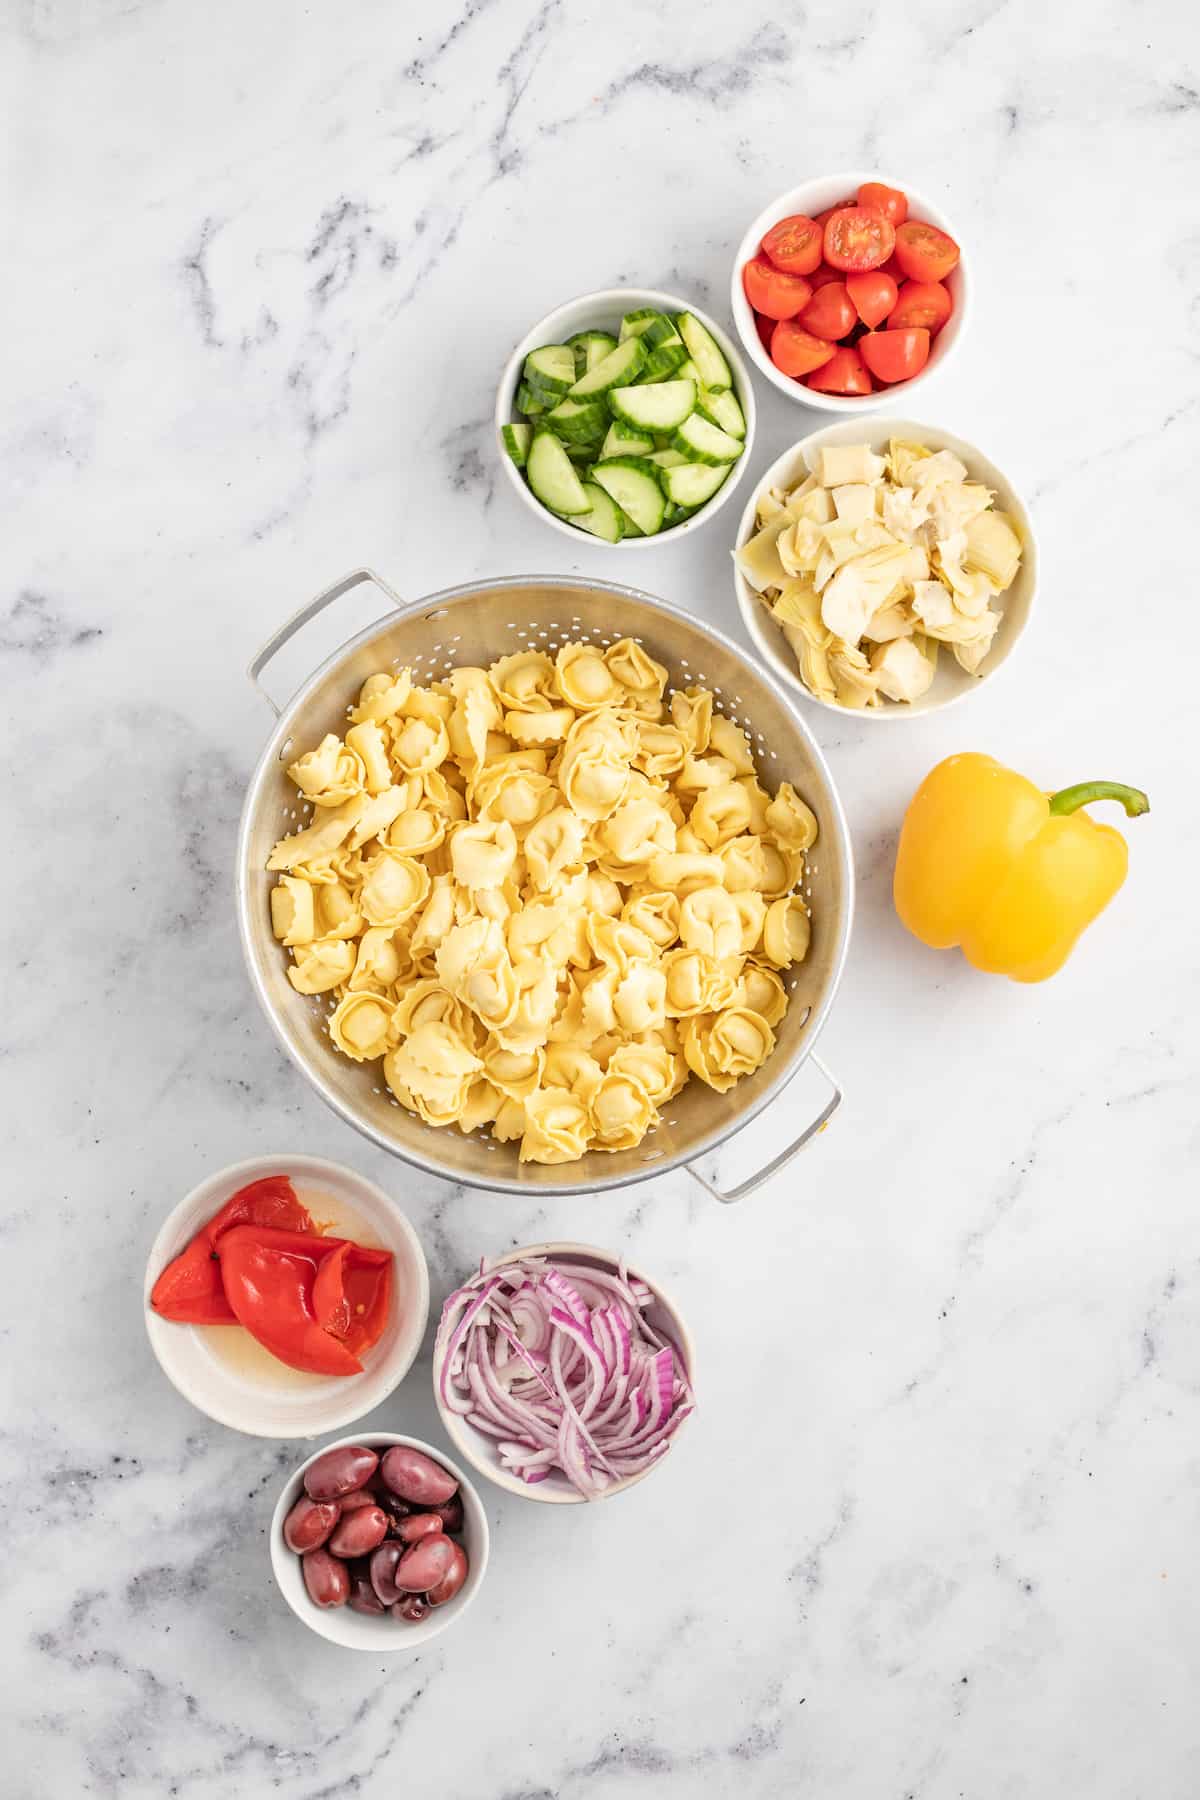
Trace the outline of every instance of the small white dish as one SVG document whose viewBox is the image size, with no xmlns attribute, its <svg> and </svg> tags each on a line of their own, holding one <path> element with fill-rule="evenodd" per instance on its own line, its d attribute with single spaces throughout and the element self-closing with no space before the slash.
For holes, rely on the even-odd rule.
<svg viewBox="0 0 1200 1800">
<path fill-rule="evenodd" d="M 440 1333 L 434 1349 L 432 1375 L 435 1400 L 443 1427 L 461 1455 L 478 1472 L 509 1493 L 524 1499 L 555 1505 L 590 1503 L 557 1469 L 546 1480 L 529 1484 L 507 1470 L 499 1461 L 494 1440 L 445 1407 L 440 1396 L 439 1379 L 445 1356 Z M 626 1271 L 649 1287 L 654 1297 L 644 1316 L 652 1328 L 676 1347 L 689 1380 L 694 1383 L 695 1353 L 693 1340 L 676 1301 L 653 1278 L 626 1260 Z M 570 1262 L 614 1273 L 623 1259 L 601 1248 L 571 1241 L 557 1241 L 519 1248 L 487 1262 L 488 1271 L 528 1258 L 541 1257 L 553 1262 Z M 640 1473 L 614 1483 L 595 1498 L 603 1501 L 625 1492 L 648 1477 L 671 1454 L 687 1419 L 670 1440 L 671 1449 Z"/>
<path fill-rule="evenodd" d="M 735 592 L 744 625 L 768 667 L 795 693 L 809 703 L 846 718 L 871 724 L 915 717 L 939 711 L 968 698 L 1007 664 L 1027 630 L 1037 589 L 1038 547 L 1028 509 L 1009 480 L 977 447 L 944 430 L 908 419 L 874 416 L 829 426 L 813 433 L 788 449 L 765 471 L 743 511 L 733 549 L 738 549 L 755 534 L 758 498 L 771 487 L 792 488 L 809 474 L 809 455 L 827 445 L 867 443 L 876 453 L 884 450 L 892 436 L 954 452 L 967 466 L 970 479 L 984 482 L 994 491 L 996 508 L 1012 517 L 1022 542 L 1021 565 L 1013 585 L 993 603 L 1003 616 L 990 653 L 977 676 L 961 670 L 948 646 L 943 646 L 933 684 L 921 698 L 910 703 L 888 701 L 876 708 L 850 709 L 814 695 L 801 679 L 794 656 L 779 626 L 734 562 L 733 569 Z"/>
<path fill-rule="evenodd" d="M 143 1289 L 146 1326 L 153 1352 L 167 1377 L 184 1397 L 216 1422 L 252 1435 L 285 1439 L 312 1437 L 350 1425 L 384 1400 L 407 1374 L 420 1347 L 428 1317 L 429 1287 L 425 1256 L 412 1225 L 385 1191 L 348 1168 L 322 1158 L 285 1154 L 252 1158 L 207 1176 L 167 1217 L 150 1250 Z M 269 1175 L 286 1175 L 316 1220 L 333 1220 L 329 1229 L 390 1250 L 393 1256 L 392 1310 L 384 1334 L 365 1356 L 362 1374 L 329 1378 L 302 1374 L 274 1361 L 239 1325 L 197 1326 L 164 1320 L 150 1308 L 150 1294 L 161 1272 L 236 1191 Z"/>
<path fill-rule="evenodd" d="M 688 300 L 657 290 L 614 288 L 576 296 L 546 315 L 519 342 L 506 364 L 497 390 L 494 418 L 496 452 L 509 480 L 525 504 L 541 519 L 577 544 L 619 551 L 676 543 L 708 520 L 726 503 L 742 478 L 752 454 L 756 423 L 755 395 L 748 372 L 733 340 L 710 316 Z M 550 511 L 533 494 L 524 475 L 505 450 L 501 434 L 503 427 L 520 419 L 515 402 L 526 356 L 540 346 L 564 342 L 577 331 L 596 330 L 617 334 L 624 313 L 651 307 L 668 313 L 690 312 L 707 328 L 728 360 L 733 377 L 733 389 L 747 421 L 743 452 L 714 496 L 684 521 L 648 537 L 627 537 L 614 544 L 586 533 Z"/>
<path fill-rule="evenodd" d="M 898 403 L 907 404 L 908 397 L 945 365 L 962 339 L 970 313 L 971 287 L 968 256 L 958 231 L 935 204 L 905 181 L 873 171 L 858 171 L 817 178 L 801 184 L 773 199 L 751 223 L 735 255 L 731 283 L 731 311 L 739 337 L 753 364 L 779 391 L 798 404 L 833 413 L 859 414 Z M 902 190 L 908 198 L 910 219 L 926 222 L 949 234 L 960 246 L 960 261 L 944 282 L 955 304 L 950 318 L 933 339 L 926 367 L 909 381 L 862 396 L 841 396 L 817 392 L 777 368 L 759 339 L 754 313 L 743 288 L 742 268 L 757 255 L 764 235 L 780 220 L 794 214 L 810 217 L 853 199 L 859 187 L 867 181 L 879 181 Z"/>
<path fill-rule="evenodd" d="M 318 1635 L 343 1647 L 381 1655 L 417 1651 L 459 1619 L 482 1585 L 490 1554 L 490 1529 L 479 1494 L 461 1468 L 442 1450 L 418 1438 L 370 1430 L 358 1436 L 350 1435 L 314 1451 L 284 1484 L 272 1517 L 269 1540 L 272 1569 L 281 1594 L 297 1617 Z M 305 1588 L 300 1556 L 290 1549 L 283 1538 L 283 1523 L 303 1490 L 303 1476 L 311 1464 L 330 1449 L 361 1444 L 381 1452 L 398 1444 L 422 1451 L 457 1479 L 465 1517 L 461 1537 L 469 1562 L 468 1575 L 458 1594 L 414 1624 L 383 1615 L 360 1614 L 347 1606 L 320 1608 L 313 1604 Z"/>
</svg>

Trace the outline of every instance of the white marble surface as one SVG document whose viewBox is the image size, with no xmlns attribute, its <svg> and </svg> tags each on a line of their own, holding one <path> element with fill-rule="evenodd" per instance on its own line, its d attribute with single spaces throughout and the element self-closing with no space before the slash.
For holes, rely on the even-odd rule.
<svg viewBox="0 0 1200 1800">
<path fill-rule="evenodd" d="M 1200 48 L 1194 13 L 1167 0 L 809 5 L 476 0 L 437 7 L 119 0 L 10 0 L 4 10 L 4 588 L 0 626 L 6 736 L 4 1636 L 5 1797 L 446 1796 L 448 1800 L 777 1800 L 1191 1799 L 1200 1783 L 1200 1216 L 1197 1205 L 1195 681 L 1185 612 L 1194 605 Z M 531 320 L 570 293 L 623 280 L 685 291 L 723 316 L 731 249 L 765 200 L 810 172 L 876 164 L 941 197 L 974 254 L 978 300 L 973 335 L 920 410 L 985 446 L 1031 497 L 1044 543 L 1041 611 L 1021 659 L 964 711 L 884 732 L 813 714 L 853 821 L 861 910 L 845 983 L 821 1046 L 849 1090 L 839 1122 L 771 1192 L 724 1211 L 675 1178 L 619 1196 L 533 1207 L 416 1178 L 328 1115 L 281 1057 L 251 1000 L 232 924 L 231 859 L 241 793 L 269 720 L 241 671 L 273 624 L 344 569 L 366 560 L 411 596 L 482 574 L 571 569 L 636 581 L 733 629 L 727 547 L 737 508 L 681 546 L 617 560 L 539 528 L 498 478 L 487 421 L 501 358 Z M 475 1256 L 547 1232 L 626 1245 L 679 1291 L 699 1340 L 701 1411 L 663 1472 L 612 1507 L 547 1511 L 492 1496 L 492 1572 L 470 1619 L 418 1659 L 372 1664 L 304 1634 L 273 1591 L 263 1533 L 282 1474 L 301 1454 L 212 1427 L 163 1384 L 138 1311 L 144 1253 L 164 1213 L 208 1169 L 280 1145 L 340 1157 L 391 1186 L 427 1243 L 437 1298 Z M 975 745 L 1053 784 L 1109 773 L 1150 789 L 1125 891 L 1059 979 L 1027 992 L 907 941 L 889 909 L 890 859 L 903 802 L 939 755 Z M 810 422 L 761 384 L 760 469 Z M 425 1361 L 376 1422 L 435 1433 Z"/>
</svg>

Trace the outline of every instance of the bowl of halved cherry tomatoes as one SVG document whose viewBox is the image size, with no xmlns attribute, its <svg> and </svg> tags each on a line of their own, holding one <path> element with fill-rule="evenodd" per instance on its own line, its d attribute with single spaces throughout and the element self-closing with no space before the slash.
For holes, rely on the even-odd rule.
<svg viewBox="0 0 1200 1800">
<path fill-rule="evenodd" d="M 732 314 L 748 356 L 778 390 L 803 404 L 828 411 L 851 412 L 888 404 L 892 390 L 913 388 L 944 363 L 962 337 L 968 311 L 969 283 L 958 238 L 942 213 L 922 195 L 876 176 L 849 173 L 813 180 L 778 196 L 751 224 L 735 258 L 731 289 Z"/>
</svg>

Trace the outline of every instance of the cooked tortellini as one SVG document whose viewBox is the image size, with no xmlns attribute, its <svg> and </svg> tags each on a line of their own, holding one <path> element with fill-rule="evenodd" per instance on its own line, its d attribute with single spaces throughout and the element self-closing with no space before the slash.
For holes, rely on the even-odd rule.
<svg viewBox="0 0 1200 1800">
<path fill-rule="evenodd" d="M 803 684 L 820 699 L 851 709 L 875 708 L 887 701 L 911 703 L 927 692 L 936 674 L 939 644 L 947 644 L 961 669 L 974 676 L 988 656 L 1003 615 L 990 604 L 1012 586 L 1021 565 L 1022 541 L 1015 521 L 992 506 L 993 494 L 983 483 L 970 481 L 965 464 L 952 453 L 893 438 L 884 457 L 864 445 L 826 446 L 812 454 L 810 475 L 791 490 L 770 489 L 758 501 L 756 534 L 733 553 L 741 574 L 767 607 L 795 656 Z"/>
<path fill-rule="evenodd" d="M 378 1065 L 392 1098 L 426 1122 L 519 1144 L 520 1160 L 554 1165 L 637 1146 L 692 1077 L 723 1093 L 769 1058 L 789 999 L 785 972 L 807 954 L 811 920 L 799 889 L 817 832 L 816 817 L 787 781 L 772 795 L 761 786 L 749 738 L 703 688 L 668 691 L 668 672 L 637 641 L 565 643 L 554 655 L 532 648 L 419 685 L 410 669 L 372 674 L 349 709 L 344 738 L 330 732 L 288 768 L 305 810 L 301 826 L 272 849 L 271 922 L 295 990 L 330 1008 L 326 1026 L 335 1049 L 355 1062 Z M 999 567 L 1007 546 L 972 525 L 989 515 L 980 508 L 953 519 L 952 565 L 969 608 L 982 559 Z M 867 509 L 848 477 L 828 505 L 846 523 Z M 988 613 L 976 611 L 958 647 L 986 654 Z M 914 605 L 925 605 L 931 632 L 947 606 L 921 592 L 943 581 L 918 581 Z M 943 489 L 912 479 L 928 515 Z M 793 532 L 785 551 L 793 562 L 812 546 Z"/>
</svg>

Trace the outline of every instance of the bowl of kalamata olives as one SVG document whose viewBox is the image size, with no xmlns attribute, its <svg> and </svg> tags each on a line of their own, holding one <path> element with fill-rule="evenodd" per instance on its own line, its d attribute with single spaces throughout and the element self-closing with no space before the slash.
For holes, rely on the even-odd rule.
<svg viewBox="0 0 1200 1800">
<path fill-rule="evenodd" d="M 427 1642 L 459 1617 L 481 1585 L 489 1555 L 489 1532 L 485 1511 L 471 1482 L 448 1456 L 415 1438 L 373 1432 L 368 1439 L 347 1437 L 311 1456 L 284 1485 L 272 1521 L 270 1545 L 274 1574 L 284 1598 L 304 1624 L 334 1643 L 379 1654 L 413 1649 Z"/>
</svg>

